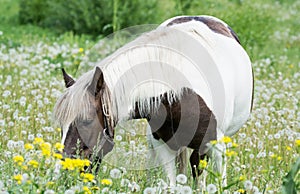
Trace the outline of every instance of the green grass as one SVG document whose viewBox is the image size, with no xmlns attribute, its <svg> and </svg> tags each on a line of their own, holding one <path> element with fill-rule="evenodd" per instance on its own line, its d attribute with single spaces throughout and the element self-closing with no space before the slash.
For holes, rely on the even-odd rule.
<svg viewBox="0 0 300 194">
<path fill-rule="evenodd" d="M 82 188 L 86 185 L 93 193 L 100 193 L 105 190 L 128 193 L 133 192 L 142 193 L 146 187 L 155 187 L 158 183 L 162 184 L 160 179 L 167 181 L 165 175 L 160 168 L 151 170 L 149 181 L 144 166 L 149 160 L 145 155 L 147 148 L 144 135 L 140 132 L 146 127 L 144 121 L 119 126 L 116 132 L 123 139 L 116 142 L 116 146 L 112 153 L 108 155 L 99 172 L 91 181 L 84 182 L 84 177 L 80 176 L 79 170 L 60 170 L 60 175 L 55 172 L 57 160 L 53 154 L 47 157 L 46 150 L 55 151 L 55 143 L 60 141 L 60 134 L 51 121 L 52 110 L 57 97 L 64 88 L 60 68 L 65 66 L 73 76 L 78 66 L 91 49 L 99 40 L 101 36 L 96 40 L 88 35 L 75 36 L 72 32 L 58 34 L 50 29 L 45 29 L 35 26 L 18 24 L 18 0 L 0 0 L 0 31 L 4 34 L 0 35 L 0 139 L 0 191 L 8 191 L 12 193 L 32 193 L 43 192 L 52 190 L 58 193 L 63 193 L 72 187 L 79 187 L 80 193 L 89 193 Z M 228 158 L 227 166 L 228 184 L 232 183 L 230 193 L 244 188 L 244 184 L 247 179 L 263 193 L 280 193 L 283 180 L 299 156 L 300 148 L 299 142 L 300 122 L 299 100 L 300 82 L 300 17 L 298 13 L 300 9 L 300 1 L 276 1 L 266 0 L 243 1 L 233 0 L 229 1 L 214 0 L 206 1 L 193 1 L 192 6 L 183 14 L 204 14 L 213 15 L 226 21 L 237 33 L 243 45 L 249 54 L 253 64 L 255 79 L 255 91 L 253 112 L 247 124 L 231 139 L 238 144 L 237 148 L 232 149 L 237 155 Z M 178 6 L 178 1 L 164 1 L 163 7 L 167 10 L 161 17 L 162 21 L 182 11 L 174 9 Z M 43 144 L 35 144 L 33 150 L 23 149 L 23 144 L 34 143 L 32 139 L 41 135 L 46 142 L 53 144 L 51 149 Z M 206 169 L 208 173 L 207 184 L 211 183 L 221 188 L 211 172 L 210 162 Z M 193 183 L 189 173 L 187 182 L 180 185 L 192 187 L 197 194 L 202 188 Z M 20 165 L 13 160 L 16 155 L 22 156 L 25 160 Z M 119 173 L 117 169 L 122 170 L 120 177 L 115 178 L 109 173 L 114 172 Z M 31 160 L 35 160 L 39 163 L 37 167 L 27 164 Z M 23 175 L 23 182 L 18 183 L 18 178 L 14 175 Z M 300 181 L 299 171 L 295 181 L 299 188 Z M 2 189 L 1 182 L 5 184 Z M 134 155 L 139 151 L 140 155 Z M 254 193 L 253 190 L 246 193 Z"/>
</svg>

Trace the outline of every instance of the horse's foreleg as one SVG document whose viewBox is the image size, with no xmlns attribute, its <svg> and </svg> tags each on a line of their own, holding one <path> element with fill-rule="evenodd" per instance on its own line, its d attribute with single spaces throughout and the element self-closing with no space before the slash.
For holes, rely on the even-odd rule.
<svg viewBox="0 0 300 194">
<path fill-rule="evenodd" d="M 188 151 L 186 147 L 182 147 L 179 151 L 179 152 L 176 158 L 176 163 L 178 166 L 178 172 L 179 174 L 183 174 L 187 175 L 187 163 Z"/>
<path fill-rule="evenodd" d="M 177 153 L 177 151 L 174 151 L 170 149 L 166 143 L 161 140 L 156 140 L 152 135 L 150 126 L 148 126 L 147 131 L 147 138 L 148 144 L 150 147 L 149 153 L 150 157 L 155 157 L 153 158 L 149 158 L 150 165 L 156 165 L 159 161 L 160 165 L 163 165 L 163 168 L 170 182 L 170 186 L 175 186 L 176 184 L 176 170 L 175 161 Z"/>
</svg>

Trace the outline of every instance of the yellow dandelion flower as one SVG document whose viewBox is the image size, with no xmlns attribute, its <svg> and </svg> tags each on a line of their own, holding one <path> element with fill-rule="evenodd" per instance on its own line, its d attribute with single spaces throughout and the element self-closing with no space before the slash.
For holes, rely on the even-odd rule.
<svg viewBox="0 0 300 194">
<path fill-rule="evenodd" d="M 231 150 L 226 150 L 225 155 L 228 157 L 236 156 L 237 154 L 235 151 Z"/>
<path fill-rule="evenodd" d="M 81 177 L 83 178 L 83 182 L 92 182 L 94 179 L 94 175 L 90 173 L 81 173 Z"/>
<path fill-rule="evenodd" d="M 27 170 L 28 168 L 28 166 L 24 165 L 22 167 L 23 170 Z"/>
<path fill-rule="evenodd" d="M 43 143 L 45 141 L 41 138 L 36 137 L 33 142 L 34 145 Z"/>
<path fill-rule="evenodd" d="M 54 153 L 53 152 L 53 157 L 57 159 L 62 159 L 63 158 L 62 154 Z"/>
<path fill-rule="evenodd" d="M 84 194 L 91 194 L 92 193 L 88 187 L 87 186 L 83 186 L 83 188 Z"/>
<path fill-rule="evenodd" d="M 239 181 L 245 181 L 246 180 L 246 176 L 242 175 L 239 177 Z"/>
<path fill-rule="evenodd" d="M 275 154 L 270 155 L 271 158 L 277 158 L 277 155 Z"/>
<path fill-rule="evenodd" d="M 61 161 L 62 168 L 68 170 L 74 170 L 74 168 L 72 160 L 73 159 L 67 158 L 63 161 Z"/>
<path fill-rule="evenodd" d="M 61 132 L 61 128 L 57 127 L 59 128 L 56 128 L 57 133 L 58 132 Z"/>
<path fill-rule="evenodd" d="M 97 186 L 93 186 L 92 188 L 91 186 L 91 190 L 99 190 L 101 189 Z"/>
<path fill-rule="evenodd" d="M 34 168 L 38 168 L 39 164 L 36 160 L 31 160 L 27 163 L 30 167 L 31 166 Z"/>
<path fill-rule="evenodd" d="M 286 146 L 286 150 L 291 151 L 293 149 L 289 146 Z"/>
<path fill-rule="evenodd" d="M 54 147 L 55 147 L 55 149 L 61 152 L 63 151 L 64 147 L 64 145 L 60 143 L 56 143 Z"/>
<path fill-rule="evenodd" d="M 83 48 L 79 48 L 79 53 L 81 53 L 85 50 Z"/>
<path fill-rule="evenodd" d="M 300 147 L 300 139 L 296 139 L 298 140 L 295 140 L 295 145 L 298 147 Z"/>
<path fill-rule="evenodd" d="M 199 163 L 199 168 L 202 169 L 206 168 L 207 166 L 207 161 L 205 160 L 200 160 Z"/>
<path fill-rule="evenodd" d="M 28 150 L 32 150 L 34 147 L 32 144 L 28 143 L 27 142 L 24 146 L 25 149 Z"/>
<path fill-rule="evenodd" d="M 239 145 L 237 143 L 233 142 L 232 145 L 233 148 L 237 148 Z"/>
<path fill-rule="evenodd" d="M 279 161 L 283 160 L 282 159 L 282 157 L 278 156 L 277 159 Z"/>
<path fill-rule="evenodd" d="M 210 142 L 211 145 L 216 145 L 217 144 L 217 140 L 213 140 L 211 141 Z"/>
<path fill-rule="evenodd" d="M 51 181 L 50 181 L 46 183 L 46 187 L 47 185 L 48 187 L 55 184 L 55 182 Z"/>
<path fill-rule="evenodd" d="M 111 179 L 102 179 L 101 182 L 102 185 L 106 185 L 109 186 L 113 184 L 111 183 L 113 183 Z"/>
<path fill-rule="evenodd" d="M 243 189 L 238 189 L 238 192 L 242 194 L 246 193 L 245 192 L 245 190 Z"/>
<path fill-rule="evenodd" d="M 19 175 L 16 175 L 13 177 L 15 181 L 16 180 L 18 184 L 21 184 L 21 182 L 23 179 L 22 175 L 21 174 L 17 174 Z"/>
<path fill-rule="evenodd" d="M 24 160 L 23 156 L 17 155 L 13 157 L 14 162 L 18 164 L 19 165 L 23 165 L 21 164 L 25 161 Z"/>
<path fill-rule="evenodd" d="M 232 139 L 228 136 L 224 136 L 223 139 L 222 137 L 220 141 L 223 143 L 227 143 L 225 144 L 230 143 L 232 142 Z"/>
</svg>

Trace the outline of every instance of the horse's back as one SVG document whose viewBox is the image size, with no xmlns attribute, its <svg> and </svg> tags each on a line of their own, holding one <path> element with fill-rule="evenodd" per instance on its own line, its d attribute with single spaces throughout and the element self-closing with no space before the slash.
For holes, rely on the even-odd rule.
<svg viewBox="0 0 300 194">
<path fill-rule="evenodd" d="M 253 79 L 251 62 L 246 52 L 240 44 L 236 35 L 230 27 L 220 20 L 209 16 L 201 16 L 193 17 L 183 16 L 169 19 L 160 26 L 168 26 L 186 32 L 192 36 L 201 44 L 205 47 L 213 59 L 217 69 L 213 69 L 209 64 L 206 68 L 212 68 L 211 71 L 217 71 L 221 78 L 219 81 L 222 87 L 217 87 L 224 96 L 220 96 L 212 100 L 210 107 L 216 115 L 218 123 L 218 128 L 224 135 L 232 135 L 238 131 L 240 127 L 244 124 L 249 116 L 252 102 Z M 210 75 L 205 75 L 207 79 L 210 79 Z M 211 76 L 211 79 L 215 79 L 215 76 Z M 218 80 L 211 80 L 212 83 Z M 202 90 L 200 86 L 198 90 Z"/>
</svg>

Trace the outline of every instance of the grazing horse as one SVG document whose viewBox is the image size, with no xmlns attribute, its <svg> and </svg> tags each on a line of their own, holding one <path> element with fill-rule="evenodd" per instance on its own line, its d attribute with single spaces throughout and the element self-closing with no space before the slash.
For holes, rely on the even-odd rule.
<svg viewBox="0 0 300 194">
<path fill-rule="evenodd" d="M 251 111 L 253 91 L 253 79 L 251 63 L 247 54 L 241 45 L 237 36 L 231 28 L 224 22 L 212 16 L 179 16 L 166 21 L 154 30 L 143 34 L 104 59 L 92 70 L 84 74 L 75 82 L 63 69 L 63 75 L 67 89 L 58 100 L 54 109 L 54 117 L 62 129 L 62 142 L 65 146 L 64 151 L 68 156 L 76 155 L 76 148 L 80 149 L 82 155 L 93 161 L 101 161 L 104 156 L 114 148 L 114 129 L 117 123 L 123 120 L 146 118 L 149 124 L 147 131 L 148 141 L 153 150 L 149 153 L 159 161 L 163 166 L 171 185 L 175 185 L 175 157 L 181 149 L 187 147 L 193 150 L 190 161 L 194 178 L 201 173 L 198 169 L 199 161 L 207 155 L 213 163 L 214 170 L 220 173 L 225 179 L 226 174 L 223 155 L 226 146 L 219 143 L 217 149 L 209 150 L 209 141 L 218 140 L 225 136 L 231 136 L 237 132 L 246 121 Z"/>
</svg>

